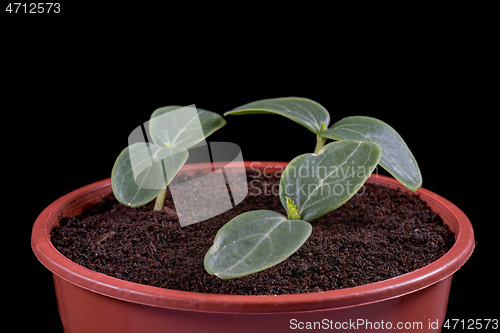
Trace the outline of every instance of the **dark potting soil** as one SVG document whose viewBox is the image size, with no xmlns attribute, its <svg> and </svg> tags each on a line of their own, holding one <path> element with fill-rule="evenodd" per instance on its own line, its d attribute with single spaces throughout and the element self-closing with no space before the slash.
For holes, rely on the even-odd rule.
<svg viewBox="0 0 500 333">
<path fill-rule="evenodd" d="M 244 212 L 261 209 L 271 210 L 286 214 L 277 195 L 279 178 L 274 177 L 268 178 L 249 171 L 246 176 L 249 183 L 249 196 L 231 210 L 205 221 L 181 228 L 174 209 L 170 192 L 167 192 L 164 210 L 159 212 L 153 210 L 154 201 L 142 207 L 132 208 L 118 203 L 112 194 L 102 199 L 100 203 L 92 207 L 81 216 L 61 218 L 59 226 L 54 227 L 51 233 L 51 241 L 62 254 L 78 264 L 98 272 L 128 281 L 164 288 L 205 293 L 265 295 L 316 292 L 358 286 L 391 278 L 420 268 L 434 261 L 445 254 L 454 243 L 454 235 L 438 216 L 418 196 L 367 182 L 353 198 L 336 210 L 312 222 L 313 230 L 311 236 L 299 250 L 280 264 L 249 276 L 230 280 L 222 280 L 207 273 L 203 265 L 204 257 L 219 229 L 234 217 Z"/>
</svg>

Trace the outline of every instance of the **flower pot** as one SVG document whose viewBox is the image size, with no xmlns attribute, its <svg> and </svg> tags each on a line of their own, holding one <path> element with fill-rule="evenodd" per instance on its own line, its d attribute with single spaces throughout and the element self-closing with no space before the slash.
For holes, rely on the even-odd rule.
<svg viewBox="0 0 500 333">
<path fill-rule="evenodd" d="M 470 256 L 474 248 L 474 238 L 472 226 L 463 212 L 450 202 L 437 194 L 422 188 L 417 192 L 451 229 L 455 235 L 455 244 L 445 255 L 428 265 L 409 273 L 376 283 L 350 288 L 315 293 L 271 296 L 245 296 L 217 294 L 206 294 L 172 290 L 143 285 L 122 280 L 98 273 L 76 264 L 60 254 L 50 242 L 50 232 L 61 216 L 77 215 L 87 206 L 97 202 L 99 198 L 111 192 L 110 178 L 82 187 L 60 198 L 47 207 L 36 219 L 32 233 L 32 248 L 39 261 L 52 272 L 61 320 L 66 332 L 121 332 L 283 332 L 310 328 L 323 329 L 355 329 L 362 331 L 389 329 L 412 329 L 421 332 L 439 332 L 445 316 L 452 276 Z M 254 162 L 251 167 L 270 173 L 283 170 L 287 162 Z M 372 175 L 368 181 L 407 191 L 397 180 L 380 175 Z M 181 172 L 191 172 L 197 165 L 186 165 Z M 244 162 L 248 169 L 253 162 Z"/>
</svg>

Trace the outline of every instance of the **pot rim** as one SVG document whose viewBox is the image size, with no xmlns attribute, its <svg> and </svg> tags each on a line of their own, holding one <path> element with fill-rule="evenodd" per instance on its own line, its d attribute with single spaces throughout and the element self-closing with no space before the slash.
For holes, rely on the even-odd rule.
<svg viewBox="0 0 500 333">
<path fill-rule="evenodd" d="M 108 276 L 88 269 L 75 263 L 61 254 L 50 242 L 50 230 L 66 206 L 80 202 L 79 206 L 73 208 L 81 210 L 86 203 L 99 198 L 111 191 L 110 177 L 82 187 L 63 196 L 47 206 L 37 218 L 33 226 L 31 242 L 33 251 L 40 262 L 54 274 L 68 282 L 96 293 L 130 302 L 165 308 L 205 312 L 232 313 L 270 313 L 314 311 L 347 307 L 377 302 L 405 295 L 427 287 L 449 277 L 463 265 L 471 255 L 475 246 L 473 229 L 467 216 L 454 204 L 435 193 L 423 188 L 418 189 L 416 193 L 434 209 L 455 233 L 455 243 L 445 255 L 428 265 L 408 273 L 389 279 L 365 285 L 343 289 L 299 294 L 279 295 L 243 295 L 209 294 L 175 290 L 143 285 Z M 253 161 L 245 161 L 245 168 L 255 167 L 255 163 L 260 163 L 256 168 L 269 171 L 282 171 L 289 162 Z M 411 192 L 393 178 L 381 175 L 372 174 L 368 181 Z M 183 167 L 183 171 L 195 170 L 201 164 L 190 164 Z"/>
</svg>

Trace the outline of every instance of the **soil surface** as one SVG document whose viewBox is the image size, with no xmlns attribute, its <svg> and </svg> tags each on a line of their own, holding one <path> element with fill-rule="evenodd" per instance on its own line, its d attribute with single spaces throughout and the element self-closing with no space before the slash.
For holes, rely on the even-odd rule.
<svg viewBox="0 0 500 333">
<path fill-rule="evenodd" d="M 238 279 L 222 280 L 208 274 L 204 269 L 203 260 L 218 230 L 234 217 L 244 212 L 261 209 L 273 210 L 286 215 L 278 196 L 279 177 L 268 178 L 253 172 L 246 173 L 249 184 L 249 194 L 245 200 L 231 210 L 208 220 L 181 228 L 178 221 L 169 190 L 166 196 L 165 209 L 161 212 L 153 211 L 154 201 L 142 207 L 132 208 L 118 203 L 112 193 L 80 216 L 60 218 L 60 226 L 54 227 L 51 233 L 51 241 L 63 255 L 80 265 L 107 275 L 133 282 L 170 289 L 209 293 L 265 295 L 316 292 L 358 286 L 391 278 L 420 268 L 434 261 L 445 254 L 454 243 L 454 235 L 436 214 L 417 195 L 407 194 L 401 191 L 369 183 L 365 184 L 356 195 L 340 208 L 312 222 L 313 230 L 311 236 L 299 250 L 283 262 L 269 269 Z"/>
</svg>

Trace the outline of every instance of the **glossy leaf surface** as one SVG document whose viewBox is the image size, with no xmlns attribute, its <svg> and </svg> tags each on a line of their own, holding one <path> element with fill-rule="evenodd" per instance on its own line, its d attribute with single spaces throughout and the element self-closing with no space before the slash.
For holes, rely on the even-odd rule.
<svg viewBox="0 0 500 333">
<path fill-rule="evenodd" d="M 399 134 L 389 125 L 375 118 L 358 116 L 344 118 L 339 121 L 326 130 L 321 133 L 321 137 L 337 140 L 345 140 L 370 141 L 379 145 L 382 149 L 382 153 L 379 164 L 410 190 L 415 191 L 422 186 L 422 176 L 415 158 L 406 144 Z"/>
<path fill-rule="evenodd" d="M 314 133 L 319 134 L 322 129 L 322 123 L 324 123 L 327 128 L 330 121 L 330 116 L 327 110 L 317 102 L 306 98 L 292 97 L 288 97 L 284 98 L 277 98 L 260 100 L 243 105 L 225 113 L 224 116 L 231 115 L 260 114 L 277 114 L 288 118 L 304 126 Z"/>
<path fill-rule="evenodd" d="M 362 142 L 348 140 L 331 143 L 323 147 L 318 154 L 306 154 L 298 156 L 290 162 L 284 171 L 280 181 L 280 199 L 283 206 L 288 210 L 287 197 L 295 203 L 298 213 L 302 220 L 309 221 L 318 218 L 339 207 L 353 196 L 368 178 L 378 163 L 381 153 L 380 147 L 372 142 Z"/>
<path fill-rule="evenodd" d="M 173 178 L 188 158 L 188 151 L 182 148 L 174 147 L 169 148 L 147 143 L 136 143 L 125 148 L 118 157 L 112 169 L 111 181 L 114 194 L 118 201 L 125 205 L 136 207 L 146 204 L 157 196 L 159 192 L 163 190 Z"/>
<path fill-rule="evenodd" d="M 308 238 L 312 230 L 311 225 L 307 222 L 299 220 L 289 220 L 281 214 L 271 211 L 260 210 L 244 213 L 234 218 L 220 229 L 214 239 L 214 243 L 205 256 L 204 265 L 208 273 L 223 279 L 235 278 L 251 274 L 273 266 L 284 260 L 296 251 Z"/>
<path fill-rule="evenodd" d="M 184 107 L 178 106 L 167 106 L 158 109 L 151 115 L 151 119 L 149 123 L 149 129 L 153 140 L 157 145 L 162 146 L 179 147 L 187 149 L 202 141 L 211 134 L 225 125 L 226 121 L 223 117 L 216 113 L 191 106 Z"/>
</svg>

